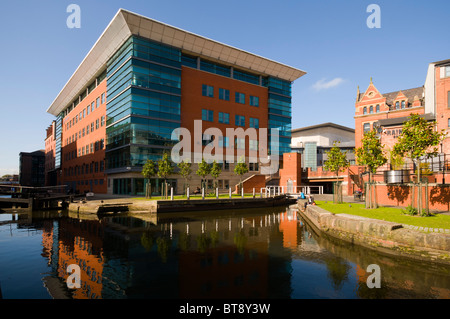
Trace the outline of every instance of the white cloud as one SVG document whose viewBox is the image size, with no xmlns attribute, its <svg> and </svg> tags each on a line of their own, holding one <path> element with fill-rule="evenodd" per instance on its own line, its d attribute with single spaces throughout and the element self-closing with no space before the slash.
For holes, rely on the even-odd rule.
<svg viewBox="0 0 450 319">
<path fill-rule="evenodd" d="M 315 89 L 317 91 L 329 89 L 337 86 L 344 82 L 345 81 L 341 78 L 338 77 L 328 81 L 326 79 L 322 79 L 313 84 L 313 89 Z"/>
</svg>

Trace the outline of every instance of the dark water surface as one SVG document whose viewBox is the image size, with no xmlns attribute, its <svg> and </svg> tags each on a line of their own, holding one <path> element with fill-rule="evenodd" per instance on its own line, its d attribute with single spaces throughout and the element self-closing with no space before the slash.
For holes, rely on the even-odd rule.
<svg viewBox="0 0 450 319">
<path fill-rule="evenodd" d="M 138 298 L 249 298 L 318 299 L 339 298 L 450 298 L 450 267 L 399 258 L 388 257 L 361 247 L 316 235 L 304 221 L 298 218 L 295 208 L 276 208 L 159 215 L 153 218 L 146 216 L 85 217 L 54 211 L 28 214 L 0 213 L 0 284 L 2 297 L 6 299 L 63 298 L 87 299 Z M 66 285 L 67 267 L 72 264 L 79 265 L 81 272 L 81 288 L 69 290 Z M 379 265 L 381 272 L 381 288 L 369 288 L 366 283 L 370 273 L 365 271 L 371 263 Z"/>
</svg>

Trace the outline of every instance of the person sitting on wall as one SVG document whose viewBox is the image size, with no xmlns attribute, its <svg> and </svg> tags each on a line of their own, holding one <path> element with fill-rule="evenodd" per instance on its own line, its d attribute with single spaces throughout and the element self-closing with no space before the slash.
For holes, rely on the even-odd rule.
<svg viewBox="0 0 450 319">
<path fill-rule="evenodd" d="M 301 192 L 300 195 L 300 199 L 305 199 L 305 196 L 303 192 Z"/>
<path fill-rule="evenodd" d="M 313 196 L 308 195 L 308 199 L 304 204 L 304 209 L 306 210 L 307 205 L 316 205 L 315 201 L 314 200 Z"/>
</svg>

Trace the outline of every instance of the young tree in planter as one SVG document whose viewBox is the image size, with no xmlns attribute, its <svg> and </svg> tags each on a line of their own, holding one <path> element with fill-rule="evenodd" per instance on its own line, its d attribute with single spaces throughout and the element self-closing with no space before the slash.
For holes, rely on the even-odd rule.
<svg viewBox="0 0 450 319">
<path fill-rule="evenodd" d="M 178 173 L 185 179 L 185 183 L 184 187 L 185 193 L 186 195 L 187 187 L 189 186 L 188 184 L 188 180 L 191 173 L 192 173 L 191 164 L 188 160 L 186 160 L 177 164 L 179 171 Z"/>
<path fill-rule="evenodd" d="M 168 155 L 169 154 L 165 152 L 163 155 L 162 160 L 161 158 L 158 162 L 158 176 L 164 180 L 164 189 L 165 197 L 166 199 L 168 194 L 167 187 L 167 177 L 173 174 L 173 167 Z"/>
<path fill-rule="evenodd" d="M 211 167 L 210 173 L 211 175 L 214 179 L 214 188 L 216 188 L 218 187 L 217 183 L 217 179 L 221 173 L 222 171 L 222 166 L 215 161 L 213 161 L 213 163 Z"/>
<path fill-rule="evenodd" d="M 147 180 L 146 191 L 146 198 L 152 197 L 151 196 L 152 193 L 151 188 L 151 178 L 157 174 L 156 167 L 156 163 L 152 160 L 148 159 L 144 166 L 143 165 L 142 174 Z"/>
<path fill-rule="evenodd" d="M 361 147 L 355 149 L 355 153 L 357 164 L 360 165 L 365 166 L 369 174 L 369 181 L 368 186 L 366 190 L 366 208 L 377 208 L 376 195 L 373 196 L 372 174 L 375 173 L 378 168 L 386 163 L 387 159 L 384 153 L 383 147 L 379 139 L 376 135 L 376 131 L 367 131 L 364 135 L 361 141 L 362 143 Z M 374 193 L 376 194 L 376 188 Z"/>
<path fill-rule="evenodd" d="M 334 203 L 342 203 L 342 189 L 339 185 L 339 172 L 343 172 L 349 167 L 349 163 L 347 159 L 347 152 L 342 152 L 339 146 L 340 142 L 335 141 L 330 151 L 326 152 L 328 159 L 325 161 L 324 166 L 325 169 L 335 173 L 336 177 L 336 183 L 334 189 L 334 195 L 333 197 Z"/>
<path fill-rule="evenodd" d="M 429 122 L 418 114 L 414 114 L 412 113 L 409 120 L 403 124 L 402 131 L 393 149 L 394 154 L 396 154 L 407 157 L 417 166 L 417 181 L 419 184 L 417 209 L 419 214 L 422 215 L 422 198 L 421 175 L 421 161 L 422 157 L 430 157 L 436 155 L 438 151 L 437 147 L 444 138 L 446 134 L 443 129 L 440 133 L 435 130 L 436 122 L 432 121 Z M 411 206 L 415 206 L 413 202 Z M 428 211 L 426 213 L 428 216 Z"/>
<path fill-rule="evenodd" d="M 248 172 L 249 171 L 248 167 L 243 158 L 242 156 L 234 168 L 234 173 L 238 175 L 240 177 L 239 190 L 241 190 L 243 186 L 242 183 L 242 176 Z"/>
<path fill-rule="evenodd" d="M 198 164 L 198 168 L 196 172 L 197 175 L 202 177 L 201 185 L 203 189 L 204 187 L 205 189 L 205 185 L 204 181 L 206 176 L 210 174 L 211 170 L 211 165 L 207 163 L 203 158 L 202 161 L 202 162 Z"/>
</svg>

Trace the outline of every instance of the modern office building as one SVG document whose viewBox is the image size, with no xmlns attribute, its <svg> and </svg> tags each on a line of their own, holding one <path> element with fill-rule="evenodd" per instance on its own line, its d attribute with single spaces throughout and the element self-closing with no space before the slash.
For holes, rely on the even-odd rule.
<svg viewBox="0 0 450 319">
<path fill-rule="evenodd" d="M 47 110 L 56 117 L 56 145 L 55 168 L 61 170 L 60 184 L 66 184 L 75 191 L 91 191 L 101 193 L 128 194 L 143 194 L 145 181 L 141 174 L 142 167 L 148 159 L 158 160 L 164 152 L 170 153 L 173 146 L 179 142 L 179 137 L 171 135 L 174 129 L 182 127 L 192 132 L 192 147 L 199 141 L 194 141 L 194 120 L 201 120 L 202 127 L 203 147 L 212 141 L 212 137 L 204 133 L 207 128 L 218 128 L 226 137 L 226 128 L 277 128 L 279 132 L 279 143 L 269 135 L 270 147 L 279 147 L 279 154 L 290 151 L 291 111 L 291 83 L 306 72 L 124 10 L 120 9 L 82 62 Z M 222 160 L 223 172 L 219 178 L 220 188 L 232 187 L 240 180 L 233 172 L 234 164 Z M 225 137 L 218 140 L 219 147 L 242 148 L 245 144 L 247 161 L 249 148 L 258 150 L 258 142 L 253 140 L 230 140 Z M 184 186 L 179 176 L 173 175 L 169 181 L 179 192 Z M 244 177 L 260 173 L 259 163 L 251 163 L 249 172 Z M 193 172 L 190 186 L 200 186 L 200 179 Z M 155 191 L 159 191 L 159 180 L 155 177 Z"/>
</svg>

